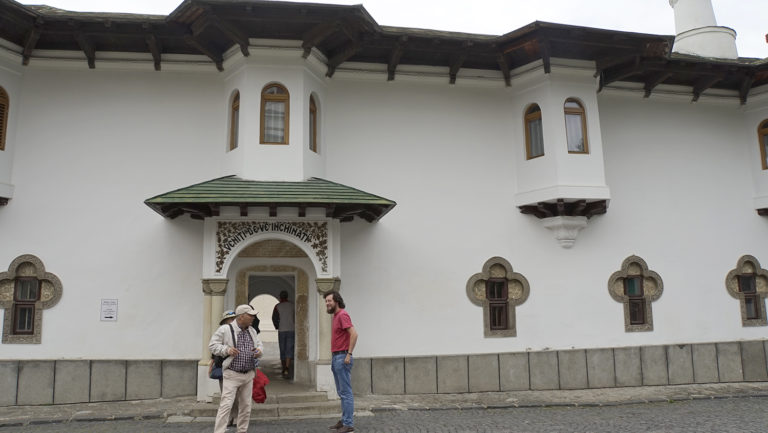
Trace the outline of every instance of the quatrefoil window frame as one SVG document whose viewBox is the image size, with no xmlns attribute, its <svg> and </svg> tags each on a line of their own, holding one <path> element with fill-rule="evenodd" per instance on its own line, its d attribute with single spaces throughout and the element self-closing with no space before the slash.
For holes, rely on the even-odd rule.
<svg viewBox="0 0 768 433">
<path fill-rule="evenodd" d="M 483 308 L 483 319 L 484 337 L 490 338 L 505 337 L 517 337 L 516 314 L 516 307 L 527 301 L 530 291 L 530 286 L 528 281 L 522 274 L 515 272 L 509 262 L 501 257 L 492 257 L 483 264 L 482 271 L 471 276 L 467 282 L 466 289 L 467 296 L 472 303 Z M 508 294 L 507 309 L 508 315 L 507 320 L 508 328 L 501 330 L 491 330 L 490 321 L 490 305 L 486 295 L 486 284 L 489 279 L 498 279 L 503 278 L 507 280 Z"/>
</svg>

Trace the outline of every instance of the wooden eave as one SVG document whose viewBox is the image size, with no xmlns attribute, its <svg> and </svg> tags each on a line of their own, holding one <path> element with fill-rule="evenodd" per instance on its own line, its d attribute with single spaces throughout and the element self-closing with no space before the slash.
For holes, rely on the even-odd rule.
<svg viewBox="0 0 768 433">
<path fill-rule="evenodd" d="M 24 6 L 12 0 L 0 0 L 0 37 L 22 47 L 22 64 L 28 64 L 35 50 L 82 51 L 91 67 L 98 67 L 99 51 L 151 53 L 156 70 L 160 70 L 164 54 L 205 55 L 217 69 L 223 70 L 223 54 L 234 46 L 248 56 L 248 39 L 271 39 L 301 41 L 305 58 L 314 49 L 322 53 L 328 61 L 327 75 L 331 76 L 346 62 L 361 62 L 387 65 L 387 80 L 395 80 L 400 66 L 433 66 L 446 68 L 446 82 L 452 83 L 461 80 L 461 69 L 498 70 L 505 86 L 511 84 L 510 70 L 541 60 L 546 74 L 551 71 L 551 59 L 558 58 L 590 61 L 595 63 L 601 88 L 622 81 L 641 83 L 648 97 L 658 85 L 667 84 L 688 86 L 693 100 L 709 89 L 730 90 L 744 103 L 751 89 L 768 83 L 768 65 L 765 60 L 751 59 L 722 60 L 670 54 L 675 37 L 598 29 L 541 22 L 535 22 L 500 36 L 384 26 L 380 26 L 362 6 L 329 5 L 259 0 L 184 0 L 169 16 L 126 14 L 71 12 L 45 6 Z"/>
<path fill-rule="evenodd" d="M 306 217 L 306 208 L 324 208 L 326 217 L 346 222 L 358 217 L 370 222 L 378 221 L 397 204 L 393 201 L 344 185 L 318 178 L 313 178 L 300 182 L 257 181 L 241 179 L 235 176 L 226 176 L 164 193 L 146 200 L 145 204 L 166 218 L 173 219 L 187 213 L 192 219 L 203 219 L 209 217 L 218 216 L 222 207 L 237 207 L 241 216 L 248 216 L 248 208 L 267 208 L 271 217 L 277 216 L 277 208 L 284 207 L 299 208 L 299 217 Z"/>
</svg>

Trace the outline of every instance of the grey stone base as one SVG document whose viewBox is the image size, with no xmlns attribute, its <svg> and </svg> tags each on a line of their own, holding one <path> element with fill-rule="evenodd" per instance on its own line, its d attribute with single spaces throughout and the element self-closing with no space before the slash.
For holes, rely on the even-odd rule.
<svg viewBox="0 0 768 433">
<path fill-rule="evenodd" d="M 72 403 L 149 399 L 197 395 L 197 370 L 198 360 L 58 360 L 6 360 L 0 362 L 0 406 L 61 404 Z"/>
<path fill-rule="evenodd" d="M 353 371 L 353 389 L 356 395 L 377 394 L 425 394 L 504 391 L 606 388 L 635 386 L 764 381 L 768 381 L 768 340 L 751 341 L 628 347 L 554 351 L 415 357 L 356 359 Z"/>
</svg>

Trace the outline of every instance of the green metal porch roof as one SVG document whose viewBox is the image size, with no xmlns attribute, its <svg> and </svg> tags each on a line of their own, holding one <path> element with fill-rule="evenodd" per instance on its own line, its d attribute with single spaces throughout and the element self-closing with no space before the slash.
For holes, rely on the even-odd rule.
<svg viewBox="0 0 768 433">
<path fill-rule="evenodd" d="M 343 222 L 352 220 L 356 216 L 371 222 L 376 221 L 395 206 L 395 202 L 345 185 L 318 178 L 295 182 L 246 180 L 232 175 L 188 186 L 147 199 L 144 203 L 164 217 L 172 219 L 186 213 L 195 219 L 218 216 L 221 206 L 232 206 L 239 207 L 241 216 L 247 216 L 249 207 L 269 207 L 270 216 L 276 216 L 278 207 L 299 207 L 299 217 L 305 217 L 307 207 L 320 207 L 326 209 L 326 216 L 338 219 Z"/>
</svg>

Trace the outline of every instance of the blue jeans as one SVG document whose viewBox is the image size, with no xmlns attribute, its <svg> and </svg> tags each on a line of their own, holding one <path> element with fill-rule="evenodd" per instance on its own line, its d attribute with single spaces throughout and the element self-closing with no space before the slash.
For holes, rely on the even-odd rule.
<svg viewBox="0 0 768 433">
<path fill-rule="evenodd" d="M 280 359 L 283 360 L 287 358 L 293 359 L 294 357 L 295 335 L 295 331 L 278 331 L 278 338 L 280 354 Z"/>
<path fill-rule="evenodd" d="M 347 354 L 339 354 L 332 357 L 331 367 L 334 377 L 337 392 L 341 400 L 342 416 L 342 421 L 343 425 L 353 427 L 354 400 L 351 384 L 351 372 L 354 360 L 350 359 L 350 364 L 343 363 Z"/>
</svg>

